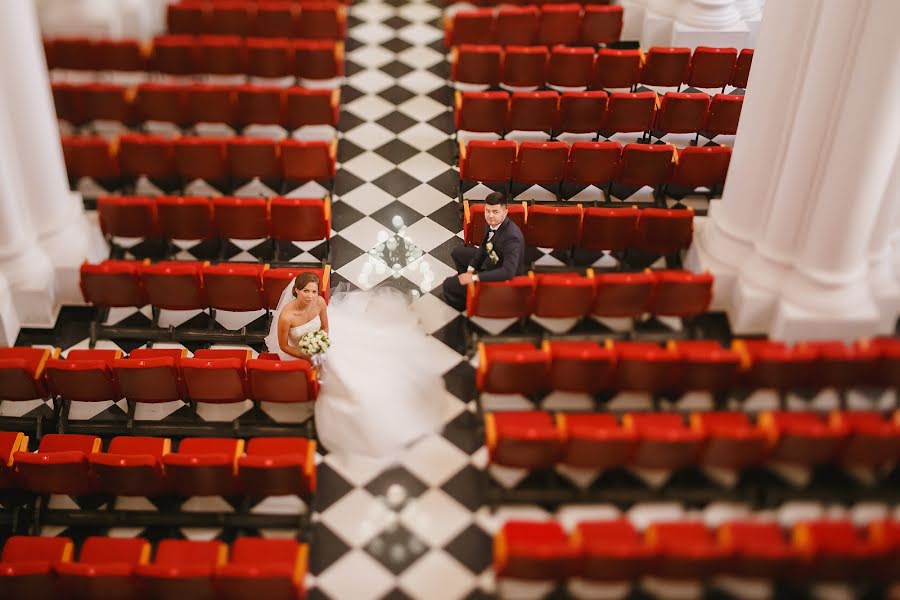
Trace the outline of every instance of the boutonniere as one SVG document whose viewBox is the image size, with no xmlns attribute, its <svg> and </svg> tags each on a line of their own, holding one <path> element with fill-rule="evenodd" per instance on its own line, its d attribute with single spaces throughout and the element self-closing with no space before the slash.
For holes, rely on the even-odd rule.
<svg viewBox="0 0 900 600">
<path fill-rule="evenodd" d="M 493 251 L 493 243 L 491 242 L 487 242 L 486 246 L 486 250 L 489 252 Z"/>
<path fill-rule="evenodd" d="M 499 261 L 499 258 L 497 254 L 492 250 L 491 250 L 488 255 L 490 260 L 491 260 L 492 264 L 496 265 Z"/>
</svg>

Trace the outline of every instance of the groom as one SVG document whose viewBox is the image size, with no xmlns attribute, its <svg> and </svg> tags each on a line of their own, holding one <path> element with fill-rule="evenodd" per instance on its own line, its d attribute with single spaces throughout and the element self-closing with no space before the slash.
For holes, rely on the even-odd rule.
<svg viewBox="0 0 900 600">
<path fill-rule="evenodd" d="M 484 238 L 479 247 L 461 246 L 454 249 L 451 254 L 459 274 L 445 279 L 443 286 L 444 299 L 453 308 L 462 311 L 466 309 L 466 286 L 476 281 L 493 282 L 506 281 L 524 272 L 524 237 L 517 225 L 508 218 L 507 197 L 501 192 L 493 192 L 485 198 L 485 218 L 487 225 Z"/>
</svg>

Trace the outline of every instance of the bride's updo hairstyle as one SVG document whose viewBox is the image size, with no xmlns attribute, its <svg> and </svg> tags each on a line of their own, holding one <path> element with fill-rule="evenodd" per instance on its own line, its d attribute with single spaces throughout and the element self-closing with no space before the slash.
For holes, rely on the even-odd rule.
<svg viewBox="0 0 900 600">
<path fill-rule="evenodd" d="M 292 295 L 297 298 L 298 290 L 304 289 L 306 285 L 312 282 L 316 284 L 317 287 L 320 291 L 321 285 L 319 277 L 314 272 L 305 272 L 298 275 L 295 279 L 294 286 L 292 290 Z"/>
</svg>

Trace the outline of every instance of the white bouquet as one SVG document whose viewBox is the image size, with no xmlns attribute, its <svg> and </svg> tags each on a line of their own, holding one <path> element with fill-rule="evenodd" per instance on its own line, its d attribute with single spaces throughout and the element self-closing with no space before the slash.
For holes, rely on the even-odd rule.
<svg viewBox="0 0 900 600">
<path fill-rule="evenodd" d="M 300 339 L 298 343 L 298 349 L 305 354 L 312 358 L 319 354 L 323 354 L 330 345 L 330 341 L 327 333 L 323 330 L 318 330 L 305 333 Z"/>
</svg>

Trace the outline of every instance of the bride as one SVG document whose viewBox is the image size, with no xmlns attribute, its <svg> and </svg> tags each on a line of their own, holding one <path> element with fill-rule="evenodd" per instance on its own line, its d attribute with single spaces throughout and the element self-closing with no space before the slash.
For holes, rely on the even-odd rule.
<svg viewBox="0 0 900 600">
<path fill-rule="evenodd" d="M 328 333 L 332 345 L 327 352 L 327 376 L 322 383 L 315 409 L 315 416 L 318 439 L 328 451 L 383 457 L 396 454 L 416 439 L 440 429 L 445 388 L 426 337 L 404 294 L 392 288 L 378 288 L 367 291 L 335 291 L 327 305 L 319 293 L 320 279 L 313 273 L 301 273 L 283 291 L 266 343 L 269 351 L 277 353 L 282 360 L 311 360 L 297 348 L 300 340 L 307 332 L 323 329 Z"/>
</svg>

